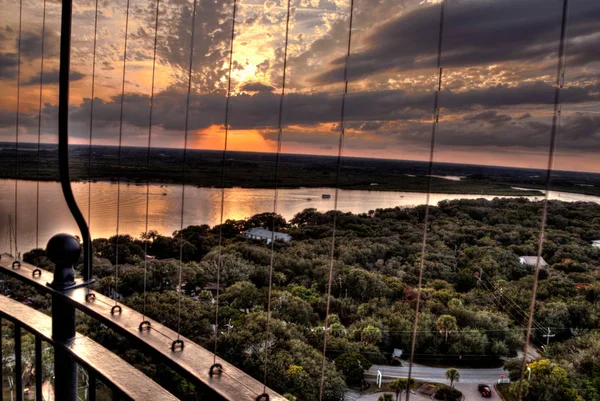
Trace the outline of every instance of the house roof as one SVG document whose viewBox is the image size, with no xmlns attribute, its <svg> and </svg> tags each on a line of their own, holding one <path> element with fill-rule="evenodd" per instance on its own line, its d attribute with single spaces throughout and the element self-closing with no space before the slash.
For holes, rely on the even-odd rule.
<svg viewBox="0 0 600 401">
<path fill-rule="evenodd" d="M 273 232 L 269 230 L 262 228 L 257 228 L 252 228 L 246 231 L 244 231 L 245 234 L 249 234 L 260 237 L 265 238 L 271 238 L 274 236 L 276 237 L 274 238 L 289 237 L 289 234 L 284 233 L 280 232 Z"/>
<path fill-rule="evenodd" d="M 537 256 L 521 256 L 520 259 L 526 264 L 532 266 L 536 266 L 537 260 Z M 540 257 L 540 265 L 541 267 L 548 266 L 547 262 L 542 258 L 544 257 Z"/>
</svg>

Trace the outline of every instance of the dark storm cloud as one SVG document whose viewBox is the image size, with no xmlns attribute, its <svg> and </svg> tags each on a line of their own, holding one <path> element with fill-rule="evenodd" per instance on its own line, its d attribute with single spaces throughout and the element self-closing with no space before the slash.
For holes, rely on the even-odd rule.
<svg viewBox="0 0 600 401">
<path fill-rule="evenodd" d="M 14 111 L 4 110 L 5 109 L 0 109 L 0 128 L 7 128 L 15 125 L 16 119 L 16 115 Z"/>
<path fill-rule="evenodd" d="M 552 127 L 550 123 L 532 121 L 517 125 L 505 124 L 495 130 L 469 130 L 457 124 L 450 124 L 447 130 L 442 129 L 438 138 L 440 144 L 459 146 L 482 146 L 507 147 L 516 146 L 546 150 L 549 144 Z M 558 132 L 558 149 L 589 151 L 600 151 L 600 116 L 580 115 L 575 115 L 564 119 Z"/>
<path fill-rule="evenodd" d="M 527 105 L 552 109 L 554 89 L 551 85 L 542 83 L 530 83 L 512 87 L 502 86 L 459 92 L 444 90 L 440 97 L 440 105 L 447 114 L 459 112 L 472 114 L 471 119 L 497 124 L 510 121 L 509 117 L 490 109 Z M 427 92 L 411 93 L 389 90 L 385 91 L 362 92 L 349 94 L 346 101 L 346 120 L 365 130 L 378 130 L 377 125 L 384 121 L 429 120 L 434 96 Z M 285 125 L 309 125 L 336 122 L 339 117 L 341 102 L 341 95 L 321 92 L 310 94 L 289 93 L 284 99 L 283 121 Z M 245 94 L 232 97 L 230 101 L 229 123 L 233 129 L 271 129 L 277 127 L 280 95 L 269 92 L 257 92 L 253 95 Z M 167 130 L 180 131 L 184 129 L 185 104 L 186 95 L 182 90 L 172 89 L 155 94 L 153 122 Z M 190 100 L 189 127 L 193 131 L 223 124 L 225 100 L 223 92 L 214 94 L 192 95 Z M 149 99 L 147 95 L 127 94 L 124 101 L 124 122 L 132 126 L 148 127 Z M 119 122 L 120 96 L 115 96 L 107 101 L 96 99 L 95 104 L 94 125 L 114 128 Z M 600 95 L 591 89 L 572 87 L 564 90 L 563 97 L 565 103 L 574 104 L 598 101 Z M 88 121 L 91 101 L 87 98 L 81 105 L 72 107 L 71 118 L 76 121 Z M 472 121 L 464 122 L 472 125 Z"/>
<path fill-rule="evenodd" d="M 42 39 L 41 32 L 26 31 L 22 33 L 21 44 L 21 53 L 22 57 L 32 59 L 41 58 L 41 45 Z M 45 31 L 44 50 L 44 57 L 49 58 L 59 57 L 60 52 L 60 40 L 59 36 L 56 32 L 49 30 Z"/>
<path fill-rule="evenodd" d="M 549 61 L 548 57 L 557 54 L 562 2 L 557 0 L 472 0 L 448 2 L 445 18 L 442 62 L 444 67 L 462 67 L 486 65 L 505 62 L 534 62 Z M 403 71 L 435 67 L 437 57 L 440 9 L 439 4 L 419 8 L 381 26 L 367 37 L 363 51 L 352 54 L 349 66 L 349 80 L 354 80 L 391 70 Z M 600 32 L 600 2 L 596 0 L 582 0 L 571 8 L 569 19 L 568 65 L 580 65 L 600 60 L 600 53 L 597 45 Z M 321 84 L 338 82 L 344 67 L 344 58 L 339 58 L 333 61 L 331 70 L 315 76 L 314 81 Z"/>
<path fill-rule="evenodd" d="M 17 55 L 13 53 L 0 53 L 0 79 L 12 79 L 16 77 L 17 73 Z"/>
<path fill-rule="evenodd" d="M 512 120 L 512 117 L 508 115 L 504 115 L 498 114 L 498 110 L 487 110 L 482 112 L 475 114 L 465 116 L 464 120 L 474 123 L 477 122 L 486 122 L 492 124 L 501 124 Z"/>
<path fill-rule="evenodd" d="M 59 82 L 59 70 L 53 70 L 51 71 L 44 71 L 43 76 L 43 85 L 57 85 Z M 25 81 L 20 84 L 26 86 L 39 85 L 40 83 L 40 77 L 39 73 L 30 77 Z M 70 82 L 78 81 L 84 78 L 86 75 L 77 71 L 70 71 Z"/>
<path fill-rule="evenodd" d="M 461 120 L 441 121 L 436 138 L 436 147 L 441 150 L 450 147 L 501 149 L 523 148 L 547 152 L 550 141 L 552 127 L 550 123 L 538 121 L 531 121 L 520 123 L 509 121 L 502 122 L 484 127 Z M 558 132 L 558 148 L 560 152 L 579 151 L 600 151 L 600 116 L 575 115 L 564 119 Z M 431 122 L 422 121 L 417 123 L 412 121 L 401 125 L 392 124 L 377 132 L 377 136 L 384 139 L 383 144 L 411 145 L 425 150 L 430 146 L 431 134 Z"/>
<path fill-rule="evenodd" d="M 6 110 L 0 109 L 0 128 L 5 128 L 14 127 L 16 123 L 16 111 Z M 21 111 L 19 115 L 19 123 L 20 127 L 30 127 L 37 126 L 37 113 L 29 113 Z M 3 137 L 1 140 L 5 140 L 7 137 Z"/>
</svg>

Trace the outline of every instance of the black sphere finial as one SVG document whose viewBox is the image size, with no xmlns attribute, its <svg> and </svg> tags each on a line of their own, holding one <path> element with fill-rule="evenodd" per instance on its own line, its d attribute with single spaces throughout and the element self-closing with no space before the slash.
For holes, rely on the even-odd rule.
<svg viewBox="0 0 600 401">
<path fill-rule="evenodd" d="M 54 278 L 51 286 L 57 290 L 65 290 L 75 285 L 74 271 L 73 267 L 77 262 L 80 256 L 81 248 L 79 241 L 74 236 L 67 234 L 57 234 L 50 239 L 47 245 L 46 251 L 49 258 L 55 265 Z"/>
<path fill-rule="evenodd" d="M 48 242 L 46 251 L 49 258 L 57 267 L 66 268 L 72 267 L 79 259 L 81 248 L 79 241 L 73 235 L 61 233 L 53 236 Z"/>
</svg>

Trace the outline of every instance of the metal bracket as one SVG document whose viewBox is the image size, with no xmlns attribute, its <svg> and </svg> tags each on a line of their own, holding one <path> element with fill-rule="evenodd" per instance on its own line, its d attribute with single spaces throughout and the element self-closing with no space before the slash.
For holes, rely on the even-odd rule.
<svg viewBox="0 0 600 401">
<path fill-rule="evenodd" d="M 146 320 L 145 320 L 141 322 L 139 326 L 139 331 L 142 332 L 146 330 L 149 331 L 151 328 L 151 322 Z"/>
<path fill-rule="evenodd" d="M 96 297 L 94 293 L 87 293 L 85 296 L 86 303 L 87 302 L 94 302 L 96 299 Z"/>
<path fill-rule="evenodd" d="M 14 261 L 12 264 L 12 268 L 15 269 L 19 268 L 19 270 L 21 266 L 21 262 L 19 261 Z"/>
<path fill-rule="evenodd" d="M 223 367 L 220 363 L 216 363 L 212 365 L 209 370 L 209 375 L 212 377 L 214 374 L 221 375 L 223 371 Z M 213 370 L 216 369 L 216 372 Z"/>
<path fill-rule="evenodd" d="M 270 396 L 266 393 L 262 393 L 264 394 L 258 396 L 256 399 L 256 401 L 268 401 L 270 400 Z"/>
<path fill-rule="evenodd" d="M 174 341 L 173 342 L 171 346 L 171 350 L 174 352 L 178 350 L 181 351 L 184 349 L 184 341 L 179 339 Z"/>
<path fill-rule="evenodd" d="M 41 277 L 42 273 L 42 271 L 38 268 L 37 268 L 32 271 L 32 277 Z"/>
<path fill-rule="evenodd" d="M 111 309 L 111 315 L 115 315 L 115 314 L 118 309 L 118 311 L 119 316 L 122 312 L 122 310 L 121 306 L 117 305 L 114 305 Z"/>
</svg>

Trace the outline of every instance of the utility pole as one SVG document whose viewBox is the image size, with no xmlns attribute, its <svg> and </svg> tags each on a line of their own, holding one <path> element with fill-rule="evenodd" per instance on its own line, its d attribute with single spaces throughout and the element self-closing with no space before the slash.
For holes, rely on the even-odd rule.
<svg viewBox="0 0 600 401">
<path fill-rule="evenodd" d="M 550 329 L 548 326 L 547 330 L 548 330 L 547 334 L 544 334 L 543 337 L 546 337 L 546 343 L 545 356 L 547 356 L 548 352 L 548 350 L 550 338 L 555 336 L 555 334 L 552 334 Z"/>
</svg>

